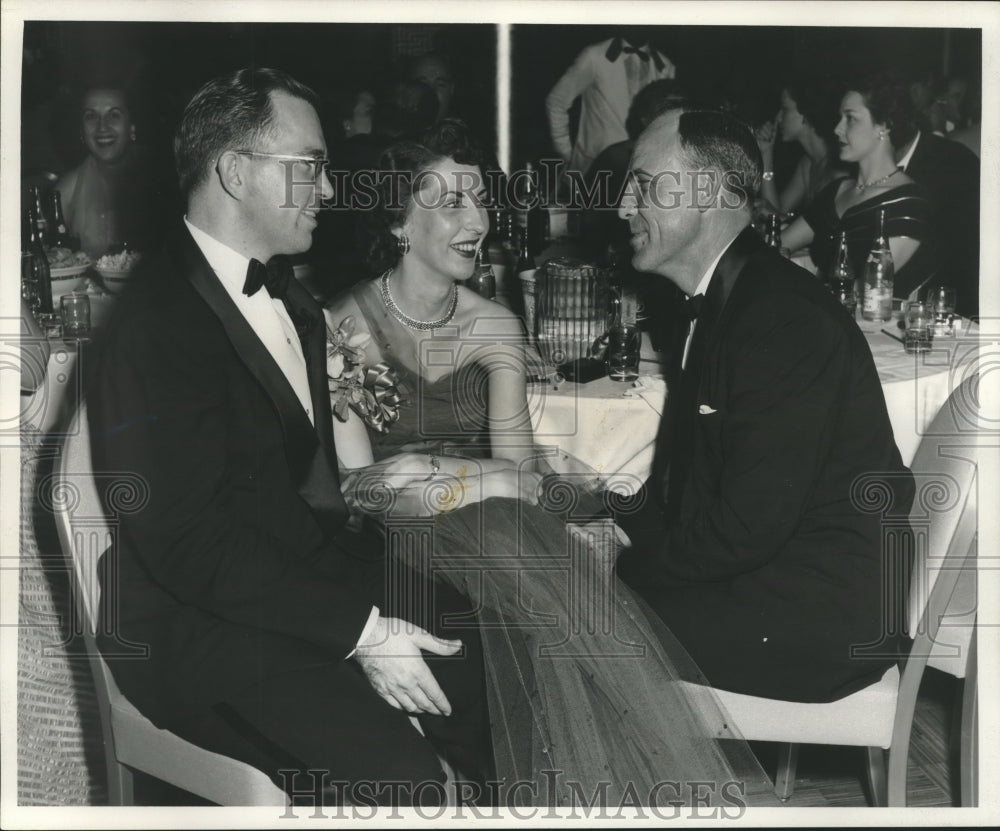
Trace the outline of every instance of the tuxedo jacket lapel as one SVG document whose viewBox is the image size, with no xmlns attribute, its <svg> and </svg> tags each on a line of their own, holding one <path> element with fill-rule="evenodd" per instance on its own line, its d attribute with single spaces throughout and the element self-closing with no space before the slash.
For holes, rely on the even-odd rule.
<svg viewBox="0 0 1000 831">
<path fill-rule="evenodd" d="M 286 377 L 233 302 L 189 234 L 182 232 L 182 238 L 173 249 L 180 259 L 179 267 L 205 302 L 218 317 L 240 360 L 261 385 L 274 404 L 280 419 L 290 470 L 299 495 L 310 505 L 324 529 L 332 533 L 341 527 L 347 516 L 347 510 L 340 489 L 334 453 L 328 394 L 324 397 L 325 381 L 325 328 L 322 324 L 322 312 L 312 303 L 313 313 L 309 314 L 303 294 L 309 294 L 295 282 L 288 288 L 294 297 L 290 304 L 295 311 L 289 313 L 299 330 L 307 365 L 316 428 L 314 428 Z"/>
<path fill-rule="evenodd" d="M 327 370 L 327 354 L 326 323 L 323 313 L 307 290 L 294 279 L 289 285 L 284 304 L 298 332 L 306 363 L 317 438 L 326 456 L 339 487 L 339 480 L 332 426 L 332 417 Z"/>
<path fill-rule="evenodd" d="M 662 457 L 659 463 L 660 477 L 665 471 L 667 480 L 659 479 L 666 494 L 668 515 L 675 516 L 680 507 L 684 484 L 692 463 L 692 452 L 699 406 L 698 395 L 703 380 L 705 359 L 725 328 L 726 307 L 734 286 L 750 255 L 763 244 L 758 235 L 749 227 L 739 234 L 720 259 L 709 285 L 693 334 L 684 370 L 676 375 L 675 387 L 668 396 L 669 423 L 658 439 L 657 455 Z"/>
</svg>

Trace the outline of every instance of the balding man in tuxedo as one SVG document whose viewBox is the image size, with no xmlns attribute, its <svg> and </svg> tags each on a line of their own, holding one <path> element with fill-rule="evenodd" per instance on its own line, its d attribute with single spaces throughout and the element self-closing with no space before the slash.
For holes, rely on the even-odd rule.
<svg viewBox="0 0 1000 831">
<path fill-rule="evenodd" d="M 678 348 L 651 476 L 630 511 L 618 518 L 632 545 L 618 561 L 619 575 L 648 601 L 716 687 L 742 693 L 796 701 L 830 701 L 877 680 L 892 663 L 899 631 L 895 608 L 883 608 L 884 564 L 881 516 L 862 510 L 851 492 L 859 478 L 878 472 L 899 489 L 895 507 L 906 517 L 914 486 L 896 448 L 879 379 L 866 341 L 854 321 L 819 281 L 765 245 L 750 226 L 751 208 L 763 169 L 759 151 L 749 128 L 724 113 L 680 107 L 659 116 L 638 138 L 619 215 L 629 223 L 634 269 L 671 281 L 687 295 L 690 323 L 681 330 L 686 339 Z"/>
</svg>

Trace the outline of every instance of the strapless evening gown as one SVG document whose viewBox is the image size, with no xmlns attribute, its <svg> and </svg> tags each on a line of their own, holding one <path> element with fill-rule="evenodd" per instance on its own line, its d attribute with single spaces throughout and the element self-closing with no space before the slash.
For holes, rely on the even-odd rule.
<svg viewBox="0 0 1000 831">
<path fill-rule="evenodd" d="M 616 543 L 610 518 L 615 498 L 599 489 L 595 477 L 549 477 L 538 505 L 501 497 L 424 517 L 404 516 L 387 504 L 378 517 L 386 536 L 387 552 L 454 585 L 473 601 L 483 638 L 497 775 L 506 789 L 501 801 L 517 805 L 580 805 L 598 798 L 598 804 L 690 804 L 700 796 L 714 805 L 778 804 L 772 786 L 744 741 L 736 733 L 690 658 L 654 613 L 611 573 Z M 353 289 L 385 361 L 396 368 L 404 401 L 399 420 L 386 434 L 370 433 L 376 461 L 404 451 L 447 453 L 468 460 L 470 471 L 488 451 L 485 371 L 473 362 L 435 381 L 427 381 L 407 360 L 412 338 L 388 315 L 371 283 Z M 462 484 L 439 475 L 427 485 L 427 505 L 447 504 L 449 490 Z M 590 535 L 573 535 L 568 527 L 575 523 L 589 523 Z M 539 462 L 559 469 L 558 459 L 542 449 Z"/>
</svg>

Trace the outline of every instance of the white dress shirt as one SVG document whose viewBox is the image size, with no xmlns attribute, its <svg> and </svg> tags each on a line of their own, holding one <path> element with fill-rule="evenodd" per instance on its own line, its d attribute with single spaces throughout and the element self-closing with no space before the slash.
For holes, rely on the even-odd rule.
<svg viewBox="0 0 1000 831">
<path fill-rule="evenodd" d="M 905 172 L 908 165 L 913 155 L 921 136 L 921 132 L 918 130 L 907 152 L 897 163 L 897 167 L 902 169 Z"/>
<path fill-rule="evenodd" d="M 732 243 L 731 240 L 714 259 L 703 276 L 691 297 L 705 294 L 710 283 L 717 266 L 723 255 L 728 249 Z M 689 350 L 697 322 L 697 318 L 690 322 L 689 330 L 685 344 L 681 366 L 682 370 L 685 368 Z"/>
<path fill-rule="evenodd" d="M 252 296 L 242 293 L 250 260 L 190 223 L 185 216 L 185 224 L 231 299 L 282 371 L 312 423 L 314 419 L 306 365 L 300 341 L 282 300 L 272 298 L 263 287 Z"/>
<path fill-rule="evenodd" d="M 279 367 L 291 386 L 310 420 L 314 425 L 307 369 L 300 341 L 282 300 L 272 298 L 263 287 L 252 296 L 242 293 L 250 260 L 195 226 L 185 217 L 184 221 L 190 233 L 234 303 Z M 374 628 L 381 612 L 374 606 L 356 644 L 362 643 Z M 345 657 L 353 656 L 355 649 Z"/>
</svg>

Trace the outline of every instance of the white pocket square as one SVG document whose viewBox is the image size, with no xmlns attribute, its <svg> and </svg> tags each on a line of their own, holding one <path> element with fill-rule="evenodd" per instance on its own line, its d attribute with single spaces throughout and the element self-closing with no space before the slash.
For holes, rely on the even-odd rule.
<svg viewBox="0 0 1000 831">
<path fill-rule="evenodd" d="M 699 414 L 704 415 L 716 413 L 717 411 L 706 404 L 699 405 Z"/>
</svg>

